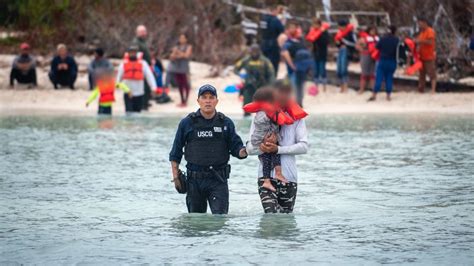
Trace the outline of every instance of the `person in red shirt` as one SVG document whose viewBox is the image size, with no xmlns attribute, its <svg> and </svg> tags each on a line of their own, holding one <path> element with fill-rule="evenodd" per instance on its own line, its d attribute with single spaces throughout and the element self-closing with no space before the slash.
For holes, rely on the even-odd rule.
<svg viewBox="0 0 474 266">
<path fill-rule="evenodd" d="M 431 83 L 431 92 L 436 94 L 436 53 L 435 51 L 436 35 L 435 31 L 430 27 L 426 19 L 420 18 L 418 21 L 420 32 L 416 40 L 417 47 L 421 62 L 423 66 L 419 74 L 419 83 L 418 88 L 419 92 L 423 93 L 425 89 L 426 75 L 428 75 L 430 79 Z"/>
</svg>

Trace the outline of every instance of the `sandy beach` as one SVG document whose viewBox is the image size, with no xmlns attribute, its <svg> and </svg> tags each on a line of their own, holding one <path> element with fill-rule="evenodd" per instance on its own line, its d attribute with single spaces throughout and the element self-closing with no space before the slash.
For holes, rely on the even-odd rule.
<svg viewBox="0 0 474 266">
<path fill-rule="evenodd" d="M 86 67 L 91 58 L 86 56 L 76 57 L 79 67 L 79 75 L 76 84 L 76 90 L 72 91 L 68 89 L 54 90 L 47 76 L 49 68 L 49 60 L 39 57 L 40 65 L 37 70 L 39 87 L 34 89 L 29 89 L 17 85 L 13 90 L 8 86 L 9 82 L 10 66 L 14 55 L 0 55 L 0 113 L 5 114 L 45 114 L 94 115 L 97 109 L 94 103 L 86 109 L 85 102 L 90 92 L 88 91 Z M 310 114 L 331 113 L 405 113 L 409 112 L 452 113 L 474 114 L 474 93 L 442 93 L 433 95 L 429 93 L 421 94 L 413 92 L 396 92 L 396 87 L 391 102 L 386 102 L 384 94 L 380 94 L 376 102 L 367 102 L 370 92 L 359 95 L 353 90 L 343 94 L 339 93 L 337 88 L 329 85 L 326 92 L 321 92 L 316 96 L 305 95 L 304 107 Z M 231 73 L 215 78 L 209 77 L 210 66 L 205 64 L 193 62 L 191 66 L 191 74 L 192 94 L 196 94 L 197 88 L 201 85 L 207 83 L 214 85 L 219 91 L 219 110 L 230 115 L 241 115 L 241 104 L 237 94 L 224 93 L 224 88 L 228 85 L 239 83 L 239 78 Z M 180 116 L 197 109 L 197 104 L 191 100 L 187 108 L 181 108 L 175 107 L 180 98 L 177 90 L 172 90 L 171 95 L 174 102 L 162 105 L 154 104 L 146 115 L 173 115 Z M 118 91 L 116 95 L 117 101 L 114 107 L 114 114 L 120 115 L 124 113 L 123 99 Z M 279 77 L 284 76 L 283 70 L 279 72 Z M 113 60 L 114 65 L 118 64 L 119 60 Z M 311 85 L 308 81 L 307 86 Z"/>
</svg>

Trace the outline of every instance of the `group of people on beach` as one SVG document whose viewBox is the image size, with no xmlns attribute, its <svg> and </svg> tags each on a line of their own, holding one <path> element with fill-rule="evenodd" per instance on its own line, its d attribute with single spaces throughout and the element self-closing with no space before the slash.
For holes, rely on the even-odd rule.
<svg viewBox="0 0 474 266">
<path fill-rule="evenodd" d="M 237 74 L 244 70 L 243 83 L 240 92 L 244 105 L 250 103 L 257 89 L 273 82 L 278 74 L 279 64 L 283 60 L 286 65 L 288 79 L 294 87 L 299 105 L 303 106 L 304 85 L 309 75 L 316 85 L 310 87 L 309 94 L 316 95 L 319 91 L 319 87 L 326 91 L 327 77 L 326 64 L 328 60 L 328 48 L 332 42 L 329 30 L 331 24 L 315 17 L 307 34 L 303 33 L 300 23 L 296 20 L 286 20 L 278 6 L 270 6 L 268 12 L 263 15 L 259 27 L 261 34 L 257 45 L 257 38 L 253 38 L 250 43 L 248 55 L 238 61 L 233 70 Z M 436 57 L 435 46 L 436 34 L 425 19 L 418 18 L 420 33 L 414 40 L 407 38 L 399 39 L 396 26 L 390 25 L 384 35 L 379 36 L 377 27 L 373 26 L 358 30 L 347 20 L 337 21 L 338 29 L 333 39 L 337 48 L 336 71 L 341 93 L 347 92 L 349 77 L 349 62 L 359 53 L 361 71 L 358 91 L 361 95 L 368 86 L 374 91 L 368 101 L 374 101 L 384 82 L 388 101 L 393 89 L 393 79 L 401 46 L 407 47 L 414 62 L 412 69 L 419 72 L 419 92 L 424 92 L 427 74 L 431 82 L 431 92 L 436 93 Z M 153 57 L 147 43 L 147 28 L 140 24 L 136 29 L 136 35 L 126 53 L 121 64 L 116 70 L 115 87 L 123 89 L 126 93 L 124 98 L 127 112 L 138 112 L 148 109 L 151 105 L 152 95 L 158 95 L 155 99 L 158 103 L 166 103 L 170 101 L 167 88 L 172 84 L 178 87 L 180 95 L 179 107 L 186 107 L 191 89 L 189 62 L 193 53 L 193 48 L 185 34 L 179 35 L 178 41 L 171 51 L 169 56 L 170 62 L 166 71 L 157 53 Z M 94 58 L 88 67 L 89 87 L 93 92 L 87 102 L 88 104 L 105 91 L 106 98 L 99 98 L 99 106 L 110 106 L 113 99 L 107 89 L 100 86 L 111 82 L 99 82 L 102 78 L 110 81 L 114 67 L 106 57 L 103 49 L 97 48 L 94 52 Z M 48 77 L 55 89 L 63 87 L 74 89 L 78 73 L 77 63 L 64 44 L 59 44 L 55 55 L 52 59 Z M 37 85 L 36 64 L 35 59 L 30 53 L 30 45 L 23 42 L 20 46 L 20 54 L 14 59 L 10 77 L 10 85 L 14 86 L 15 82 L 33 87 Z M 107 109 L 99 108 L 101 114 L 111 113 Z"/>
</svg>

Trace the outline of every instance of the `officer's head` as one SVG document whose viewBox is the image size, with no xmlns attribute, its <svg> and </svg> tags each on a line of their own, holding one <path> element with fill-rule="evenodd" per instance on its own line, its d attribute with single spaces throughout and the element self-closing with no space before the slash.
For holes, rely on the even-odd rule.
<svg viewBox="0 0 474 266">
<path fill-rule="evenodd" d="M 198 97 L 197 101 L 200 107 L 200 111 L 205 114 L 210 114 L 214 113 L 216 109 L 216 105 L 218 104 L 217 93 L 217 91 L 215 87 L 211 85 L 207 84 L 205 85 L 204 85 L 199 88 Z"/>
<path fill-rule="evenodd" d="M 273 83 L 272 87 L 273 87 L 275 91 L 274 96 L 275 102 L 276 102 L 282 107 L 286 107 L 288 103 L 293 97 L 291 84 L 288 81 L 284 80 L 277 80 L 277 81 Z"/>
</svg>

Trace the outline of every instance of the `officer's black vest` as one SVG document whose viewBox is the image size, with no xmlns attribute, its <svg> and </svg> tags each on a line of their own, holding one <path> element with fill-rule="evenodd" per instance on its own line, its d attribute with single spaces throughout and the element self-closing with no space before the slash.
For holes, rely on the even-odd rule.
<svg viewBox="0 0 474 266">
<path fill-rule="evenodd" d="M 184 155 L 187 162 L 199 166 L 212 166 L 217 167 L 226 165 L 230 159 L 229 154 L 229 146 L 225 137 L 225 132 L 228 130 L 224 124 L 225 116 L 221 113 L 217 113 L 211 121 L 204 118 L 193 113 L 189 115 L 192 121 L 193 130 L 186 142 Z"/>
</svg>

